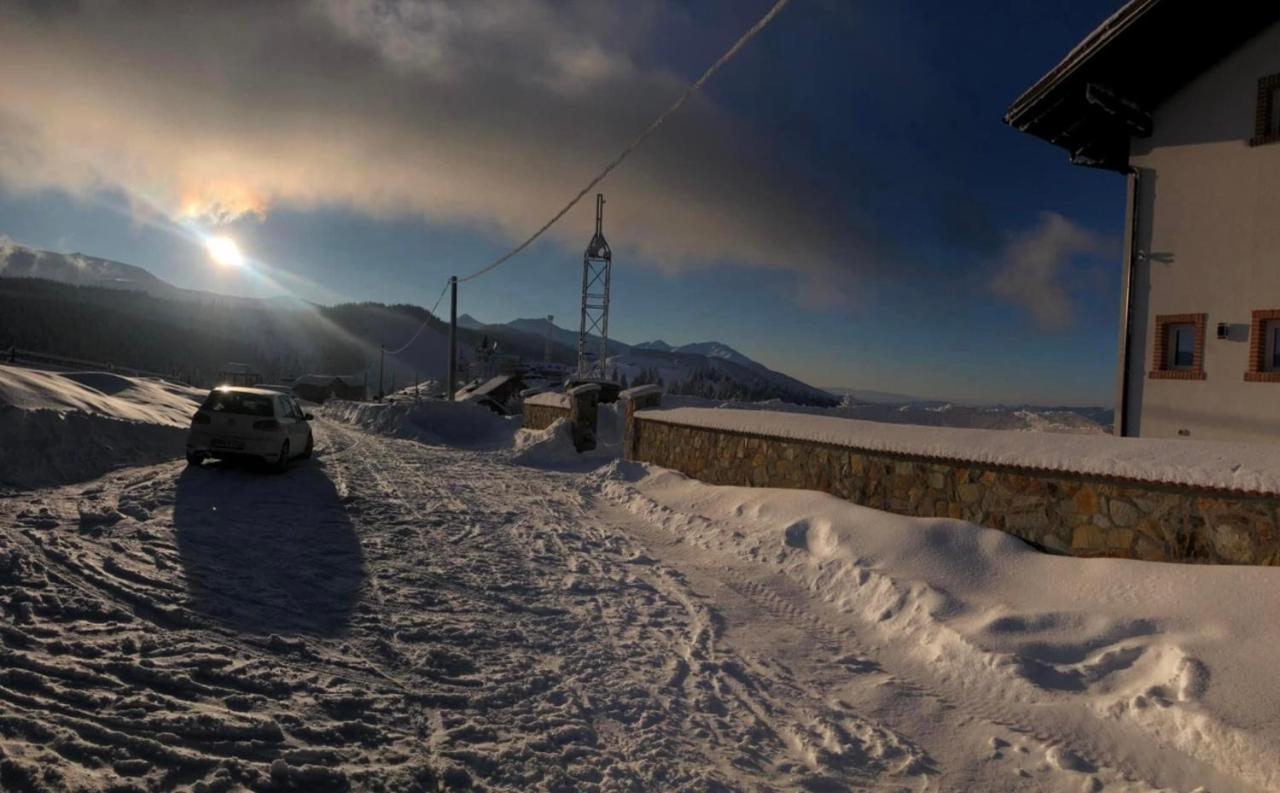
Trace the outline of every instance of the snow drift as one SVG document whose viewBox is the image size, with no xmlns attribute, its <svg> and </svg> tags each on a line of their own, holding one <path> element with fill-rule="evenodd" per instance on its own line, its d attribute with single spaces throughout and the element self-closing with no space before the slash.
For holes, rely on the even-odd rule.
<svg viewBox="0 0 1280 793">
<path fill-rule="evenodd" d="M 326 417 L 362 428 L 366 431 L 433 444 L 476 449 L 483 448 L 499 448 L 510 445 L 513 434 L 518 427 L 519 417 L 511 418 L 498 416 L 487 408 L 472 402 L 454 402 L 438 400 L 405 401 L 390 403 L 367 403 L 332 400 L 323 405 L 322 412 Z"/>
<path fill-rule="evenodd" d="M 559 419 L 543 430 L 520 429 L 515 435 L 512 462 L 521 465 L 552 470 L 573 471 L 588 471 L 621 456 L 625 422 L 621 402 L 598 405 L 596 448 L 583 453 L 578 453 L 573 444 L 571 428 L 567 419 Z M 544 394 L 533 397 L 525 402 L 557 403 L 561 394 Z"/>
<path fill-rule="evenodd" d="M 150 378 L 134 378 L 106 372 L 49 372 L 0 365 L 0 438 L 5 439 L 0 460 L 0 487 L 28 488 L 85 480 L 122 466 L 150 464 L 181 456 L 190 417 L 205 391 Z"/>
<path fill-rule="evenodd" d="M 909 518 L 853 505 L 835 497 L 808 491 L 710 486 L 654 466 L 620 462 L 596 474 L 596 487 L 614 502 L 700 550 L 726 553 L 788 578 L 852 621 L 853 633 L 883 651 L 892 648 L 905 668 L 945 682 L 948 697 L 974 710 L 1009 716 L 1023 707 L 1058 713 L 1064 732 L 1048 735 L 1047 765 L 1086 773 L 1106 757 L 1147 758 L 1157 772 L 1177 779 L 1176 789 L 1280 789 L 1279 726 L 1273 716 L 1280 704 L 1280 686 L 1272 672 L 1280 625 L 1264 616 L 1280 611 L 1280 569 L 1176 565 L 1109 559 L 1080 559 L 1040 554 L 1009 535 L 960 521 Z M 1098 719 L 1085 730 L 1091 761 L 1070 750 L 1073 738 L 1065 729 L 1072 707 Z M 1174 748 L 1199 767 L 1161 768 L 1152 747 Z"/>
</svg>

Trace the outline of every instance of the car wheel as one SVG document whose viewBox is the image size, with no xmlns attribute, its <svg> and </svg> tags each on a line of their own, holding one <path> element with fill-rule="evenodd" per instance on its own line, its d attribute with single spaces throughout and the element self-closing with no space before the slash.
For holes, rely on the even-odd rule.
<svg viewBox="0 0 1280 793">
<path fill-rule="evenodd" d="M 289 442 L 286 440 L 282 446 L 278 457 L 273 466 L 273 470 L 277 473 L 284 473 L 288 467 L 290 456 L 290 449 Z"/>
<path fill-rule="evenodd" d="M 203 454 L 196 452 L 186 452 L 186 459 L 188 466 L 199 466 L 203 461 L 205 459 Z"/>
<path fill-rule="evenodd" d="M 313 451 L 313 436 L 309 431 L 307 438 L 306 446 L 301 456 L 303 459 L 307 459 L 311 458 Z"/>
</svg>

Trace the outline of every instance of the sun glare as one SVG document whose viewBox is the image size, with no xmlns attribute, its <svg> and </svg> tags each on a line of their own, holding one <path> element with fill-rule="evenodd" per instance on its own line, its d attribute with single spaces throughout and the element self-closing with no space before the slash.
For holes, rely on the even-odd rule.
<svg viewBox="0 0 1280 793">
<path fill-rule="evenodd" d="M 220 265 L 230 267 L 241 267 L 244 262 L 244 257 L 235 241 L 225 236 L 209 238 L 206 242 L 206 248 L 211 260 Z"/>
</svg>

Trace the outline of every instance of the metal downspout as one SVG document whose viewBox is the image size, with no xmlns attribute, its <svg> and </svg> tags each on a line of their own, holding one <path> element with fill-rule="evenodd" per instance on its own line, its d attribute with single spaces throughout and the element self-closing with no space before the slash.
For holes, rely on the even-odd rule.
<svg viewBox="0 0 1280 793">
<path fill-rule="evenodd" d="M 1127 269 L 1123 280 L 1122 311 L 1122 339 L 1120 349 L 1120 368 L 1121 378 L 1119 403 L 1117 407 L 1116 424 L 1119 436 L 1124 437 L 1129 435 L 1128 409 L 1130 400 L 1130 359 L 1133 335 L 1133 284 L 1136 266 L 1141 257 L 1140 242 L 1141 238 L 1139 226 L 1141 215 L 1142 178 L 1140 169 L 1130 166 L 1128 170 L 1132 177 L 1131 198 L 1131 209 L 1129 221 L 1130 246 L 1127 255 Z"/>
</svg>

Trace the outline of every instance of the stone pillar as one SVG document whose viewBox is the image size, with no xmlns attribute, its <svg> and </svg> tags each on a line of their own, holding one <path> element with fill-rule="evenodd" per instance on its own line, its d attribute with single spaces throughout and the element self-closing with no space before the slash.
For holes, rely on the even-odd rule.
<svg viewBox="0 0 1280 793">
<path fill-rule="evenodd" d="M 638 449 L 639 437 L 636 424 L 636 412 L 641 409 L 656 408 L 661 406 L 662 388 L 654 383 L 625 390 L 619 396 L 624 405 L 625 427 L 623 443 L 623 455 L 625 460 L 634 460 Z"/>
<path fill-rule="evenodd" d="M 596 445 L 597 415 L 600 387 L 597 383 L 587 383 L 568 390 L 570 401 L 570 421 L 573 440 L 575 448 L 579 453 L 594 449 Z"/>
</svg>

